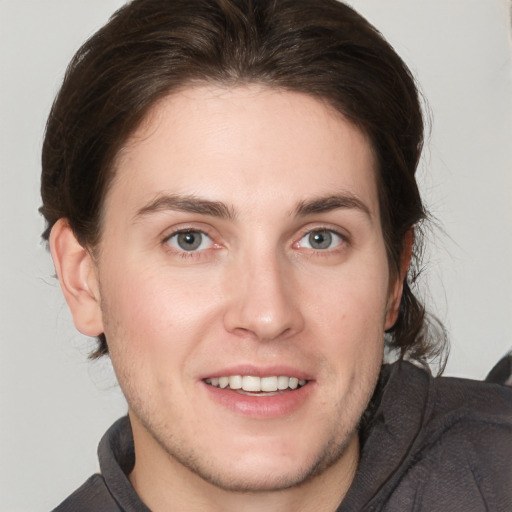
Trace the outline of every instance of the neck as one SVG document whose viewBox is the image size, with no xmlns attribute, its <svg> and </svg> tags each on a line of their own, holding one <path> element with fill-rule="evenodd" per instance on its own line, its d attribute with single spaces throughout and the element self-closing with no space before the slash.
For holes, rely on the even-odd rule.
<svg viewBox="0 0 512 512">
<path fill-rule="evenodd" d="M 192 512 L 249 512 L 267 510 L 274 512 L 334 512 L 345 496 L 355 476 L 359 455 L 359 442 L 357 432 L 352 435 L 341 457 L 333 464 L 322 472 L 296 486 L 290 488 L 267 491 L 245 492 L 232 491 L 215 486 L 184 466 L 166 453 L 142 426 L 132 421 L 134 435 L 136 462 L 129 479 L 138 495 L 153 512 L 171 512 L 185 510 Z"/>
</svg>

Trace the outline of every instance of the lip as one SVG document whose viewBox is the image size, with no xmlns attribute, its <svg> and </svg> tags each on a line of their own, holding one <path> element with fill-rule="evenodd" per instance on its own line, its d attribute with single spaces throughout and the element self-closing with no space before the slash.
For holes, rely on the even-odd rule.
<svg viewBox="0 0 512 512">
<path fill-rule="evenodd" d="M 268 419 L 285 417 L 294 413 L 304 406 L 316 386 L 315 382 L 308 373 L 289 366 L 257 367 L 253 365 L 236 366 L 214 371 L 203 377 L 200 382 L 209 399 L 237 415 L 258 419 Z M 239 393 L 228 388 L 222 389 L 206 384 L 203 379 L 233 375 L 248 375 L 263 377 L 284 375 L 309 381 L 306 385 L 295 390 L 279 391 L 267 396 L 255 396 Z"/>
</svg>

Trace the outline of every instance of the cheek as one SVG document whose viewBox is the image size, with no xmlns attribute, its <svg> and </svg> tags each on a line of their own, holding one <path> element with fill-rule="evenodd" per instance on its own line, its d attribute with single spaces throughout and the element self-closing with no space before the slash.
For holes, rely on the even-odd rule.
<svg viewBox="0 0 512 512">
<path fill-rule="evenodd" d="M 213 300 L 212 293 L 205 293 L 211 287 L 200 278 L 192 279 L 159 269 L 143 268 L 127 270 L 125 265 L 123 272 L 112 271 L 104 281 L 101 292 L 105 331 L 112 352 L 116 350 L 116 345 L 122 345 L 122 349 L 126 356 L 139 357 L 158 359 L 170 350 L 174 354 L 190 349 L 191 342 L 206 323 L 211 322 L 215 306 L 218 302 Z M 126 279 L 126 274 L 132 277 Z"/>
<path fill-rule="evenodd" d="M 372 386 L 383 359 L 384 343 L 384 325 L 386 313 L 388 284 L 386 274 L 381 272 L 372 272 L 369 268 L 367 273 L 344 274 L 335 280 L 331 278 L 328 293 L 315 293 L 311 298 L 311 308 L 310 325 L 314 328 L 309 333 L 327 357 L 326 362 L 333 372 L 329 378 L 337 382 L 341 390 L 339 396 L 350 395 L 349 391 L 362 387 L 362 394 L 366 388 L 363 382 L 367 382 Z"/>
<path fill-rule="evenodd" d="M 381 273 L 368 271 L 366 275 L 362 273 L 353 274 L 347 273 L 341 274 L 334 279 L 330 276 L 329 287 L 310 295 L 310 309 L 312 313 L 312 318 L 316 318 L 319 325 L 341 338 L 360 340 L 363 345 L 365 340 L 370 340 L 383 335 L 388 299 L 388 279 Z"/>
</svg>

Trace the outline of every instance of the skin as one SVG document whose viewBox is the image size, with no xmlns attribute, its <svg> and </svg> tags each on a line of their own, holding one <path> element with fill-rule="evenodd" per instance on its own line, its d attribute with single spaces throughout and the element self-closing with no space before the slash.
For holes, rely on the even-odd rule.
<svg viewBox="0 0 512 512">
<path fill-rule="evenodd" d="M 357 128 L 324 103 L 306 95 L 254 86 L 229 89 L 213 86 L 194 87 L 169 96 L 156 105 L 117 157 L 116 176 L 105 200 L 101 241 L 93 254 L 78 244 L 64 218 L 52 230 L 51 247 L 59 278 L 78 329 L 92 337 L 105 331 L 115 372 L 127 400 L 134 434 L 136 463 L 129 479 L 151 510 L 235 510 L 312 511 L 335 510 L 354 478 L 359 452 L 357 425 L 373 392 L 382 362 L 384 331 L 395 323 L 406 264 L 397 278 L 391 278 L 380 221 L 374 158 L 369 142 Z M 225 375 L 232 368 L 272 375 L 282 371 L 295 372 L 307 377 L 308 385 L 262 407 L 258 397 L 218 399 L 219 394 L 204 382 L 205 377 Z M 189 230 L 203 239 L 197 250 L 182 250 L 176 232 Z M 332 239 L 326 247 L 311 246 L 311 231 Z"/>
</svg>

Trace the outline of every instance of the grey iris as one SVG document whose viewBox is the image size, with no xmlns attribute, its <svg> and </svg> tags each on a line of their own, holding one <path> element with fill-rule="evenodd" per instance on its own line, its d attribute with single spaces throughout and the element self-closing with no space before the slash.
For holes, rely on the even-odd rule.
<svg viewBox="0 0 512 512">
<path fill-rule="evenodd" d="M 308 238 L 309 243 L 312 248 L 317 249 L 325 249 L 329 248 L 332 242 L 332 234 L 328 231 L 322 230 L 324 231 L 315 231 L 311 233 Z"/>
<path fill-rule="evenodd" d="M 179 234 L 177 238 L 177 242 L 180 248 L 186 251 L 191 251 L 197 249 L 201 245 L 202 239 L 202 234 L 199 232 L 184 232 Z"/>
</svg>

